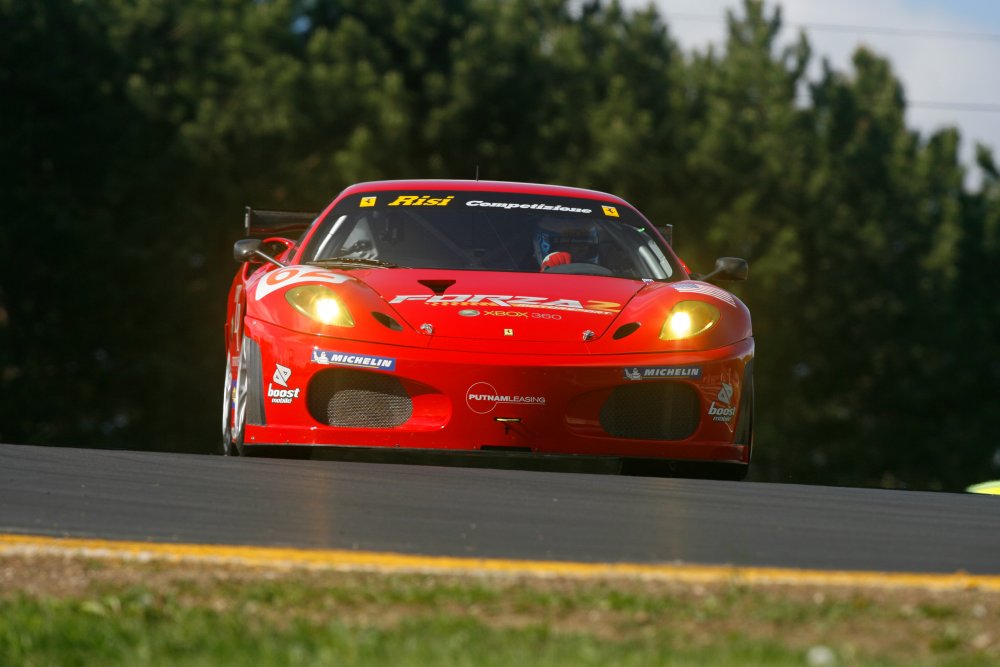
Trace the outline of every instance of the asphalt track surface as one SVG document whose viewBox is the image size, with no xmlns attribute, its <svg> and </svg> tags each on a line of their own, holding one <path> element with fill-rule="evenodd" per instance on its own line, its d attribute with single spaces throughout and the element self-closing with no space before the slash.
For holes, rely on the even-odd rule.
<svg viewBox="0 0 1000 667">
<path fill-rule="evenodd" d="M 175 454 L 0 445 L 0 533 L 116 540 L 372 551 L 416 555 L 606 563 L 665 563 L 894 572 L 1000 574 L 1000 498 L 992 496 L 774 484 L 344 462 L 243 459 Z"/>
</svg>

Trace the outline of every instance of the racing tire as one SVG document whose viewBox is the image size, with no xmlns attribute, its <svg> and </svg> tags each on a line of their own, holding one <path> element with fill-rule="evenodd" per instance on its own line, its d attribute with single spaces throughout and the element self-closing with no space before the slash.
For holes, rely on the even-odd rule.
<svg viewBox="0 0 1000 667">
<path fill-rule="evenodd" d="M 227 353 L 222 404 L 222 423 L 221 440 L 214 453 L 222 455 L 229 455 L 230 444 L 229 442 L 232 420 L 234 388 L 233 384 L 230 359 Z"/>
<path fill-rule="evenodd" d="M 248 377 L 246 359 L 246 345 L 244 344 L 241 349 L 234 386 L 232 393 L 232 407 L 228 435 L 225 439 L 225 456 L 242 456 L 246 454 L 244 444 L 246 417 L 248 382 Z"/>
</svg>

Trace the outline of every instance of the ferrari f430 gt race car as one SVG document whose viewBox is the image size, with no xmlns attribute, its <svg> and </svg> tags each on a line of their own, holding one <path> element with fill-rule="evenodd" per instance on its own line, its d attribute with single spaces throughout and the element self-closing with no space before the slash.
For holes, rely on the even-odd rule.
<svg viewBox="0 0 1000 667">
<path fill-rule="evenodd" d="M 223 408 L 223 451 L 231 455 L 290 448 L 461 452 L 618 461 L 625 469 L 669 474 L 689 463 L 708 476 L 743 477 L 750 461 L 753 432 L 752 332 L 749 311 L 733 294 L 707 281 L 746 279 L 746 261 L 721 257 L 713 272 L 695 280 L 656 227 L 624 200 L 606 193 L 567 187 L 483 181 L 414 181 L 367 182 L 347 188 L 319 215 L 246 210 L 247 238 L 237 242 L 233 252 L 242 265 L 231 286 L 225 331 L 227 355 Z"/>
</svg>

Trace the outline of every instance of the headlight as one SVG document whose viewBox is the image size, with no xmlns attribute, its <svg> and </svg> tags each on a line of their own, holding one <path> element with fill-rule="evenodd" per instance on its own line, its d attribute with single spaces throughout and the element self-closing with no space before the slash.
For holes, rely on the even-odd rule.
<svg viewBox="0 0 1000 667">
<path fill-rule="evenodd" d="M 293 308 L 307 317 L 323 324 L 328 325 L 346 327 L 354 327 L 354 321 L 349 311 L 343 305 L 332 290 L 320 285 L 306 285 L 293 288 L 286 293 L 285 298 Z"/>
<path fill-rule="evenodd" d="M 709 330 L 720 319 L 720 313 L 717 308 L 707 303 L 699 301 L 683 301 L 678 303 L 672 308 L 665 321 L 661 330 L 660 339 L 665 340 L 680 340 L 696 336 Z"/>
</svg>

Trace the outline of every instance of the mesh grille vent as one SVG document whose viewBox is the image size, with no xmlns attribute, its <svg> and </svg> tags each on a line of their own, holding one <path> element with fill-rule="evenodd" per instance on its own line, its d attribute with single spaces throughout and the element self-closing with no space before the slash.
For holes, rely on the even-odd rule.
<svg viewBox="0 0 1000 667">
<path fill-rule="evenodd" d="M 691 436 L 698 428 L 700 403 L 696 390 L 688 384 L 673 382 L 645 382 L 616 387 L 602 407 L 600 417 L 602 427 L 612 436 L 633 439 L 668 440 L 680 440 Z"/>
<path fill-rule="evenodd" d="M 400 382 L 396 378 L 371 372 L 347 369 L 326 369 L 316 374 L 309 383 L 307 404 L 310 414 L 319 422 L 331 426 L 361 428 L 390 428 L 398 426 L 410 419 L 413 410 L 412 401 Z"/>
</svg>

